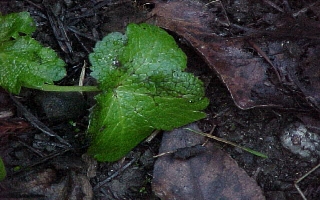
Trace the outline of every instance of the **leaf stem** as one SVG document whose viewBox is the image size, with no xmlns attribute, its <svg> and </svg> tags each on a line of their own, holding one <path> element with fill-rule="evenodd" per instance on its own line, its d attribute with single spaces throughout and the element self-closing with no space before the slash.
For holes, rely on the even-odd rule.
<svg viewBox="0 0 320 200">
<path fill-rule="evenodd" d="M 40 87 L 28 87 L 31 88 L 36 89 L 44 91 L 59 92 L 97 92 L 102 91 L 96 86 L 65 86 L 51 85 L 45 84 Z"/>
</svg>

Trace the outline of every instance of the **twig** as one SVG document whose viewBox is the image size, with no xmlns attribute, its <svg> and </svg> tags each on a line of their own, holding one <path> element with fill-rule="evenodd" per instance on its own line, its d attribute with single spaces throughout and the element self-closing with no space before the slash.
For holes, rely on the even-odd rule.
<svg viewBox="0 0 320 200">
<path fill-rule="evenodd" d="M 83 86 L 83 82 L 85 78 L 86 66 L 86 61 L 84 61 L 84 63 L 82 67 L 81 73 L 79 79 L 79 83 L 78 84 L 79 86 Z"/>
<path fill-rule="evenodd" d="M 293 17 L 296 17 L 303 13 L 307 12 L 309 8 L 310 8 L 317 4 L 319 2 L 313 2 L 315 3 L 311 3 L 311 4 L 307 6 L 292 14 Z"/>
<path fill-rule="evenodd" d="M 279 11 L 283 13 L 284 13 L 284 10 L 277 5 L 273 2 L 272 2 L 269 0 L 263 0 L 263 2 L 269 5 Z"/>
<path fill-rule="evenodd" d="M 99 188 L 105 184 L 110 181 L 117 176 L 123 171 L 127 168 L 133 163 L 137 160 L 135 158 L 133 159 L 128 163 L 114 173 L 110 176 L 104 180 L 99 182 L 94 186 L 93 191 L 95 191 L 99 189 Z"/>
<path fill-rule="evenodd" d="M 73 51 L 70 40 L 65 29 L 65 27 L 61 20 L 54 16 L 54 15 L 50 9 L 48 8 L 46 8 L 46 13 L 54 35 L 57 40 L 58 43 L 63 52 L 67 53 L 68 54 L 73 52 Z"/>
<path fill-rule="evenodd" d="M 22 113 L 25 118 L 36 128 L 40 130 L 44 133 L 52 137 L 56 137 L 60 142 L 66 145 L 68 146 L 66 147 L 71 147 L 71 145 L 66 141 L 50 129 L 44 124 L 40 121 L 33 115 L 18 101 L 16 97 L 15 97 L 10 94 L 10 96 L 13 101 L 17 107 Z"/>
<path fill-rule="evenodd" d="M 320 162 L 319 164 L 311 169 L 311 170 L 306 173 L 301 177 L 294 182 L 294 185 L 301 196 L 304 200 L 308 200 L 307 199 L 303 193 L 298 185 L 298 183 L 308 176 L 313 172 L 320 167 Z"/>
<path fill-rule="evenodd" d="M 153 131 L 151 135 L 146 139 L 145 138 L 145 142 L 149 143 L 162 131 L 160 130 L 156 130 L 154 131 Z"/>
<path fill-rule="evenodd" d="M 35 153 L 39 156 L 41 157 L 45 157 L 45 155 L 41 152 L 34 148 L 24 142 L 20 140 L 18 142 L 20 143 Z"/>
<path fill-rule="evenodd" d="M 84 37 L 93 41 L 96 42 L 98 41 L 96 38 L 92 37 L 89 35 L 82 33 L 74 27 L 72 26 L 67 26 L 67 29 L 73 32 L 77 35 Z"/>
<path fill-rule="evenodd" d="M 251 46 L 267 61 L 272 68 L 276 75 L 281 85 L 281 83 L 282 83 L 280 74 L 279 73 L 277 69 L 273 64 L 269 58 L 264 51 L 262 51 L 260 47 L 257 44 L 250 40 L 251 41 L 248 41 Z"/>
<path fill-rule="evenodd" d="M 32 5 L 42 11 L 43 11 L 43 7 L 37 4 L 36 4 L 33 2 L 29 0 L 23 0 L 26 2 L 30 4 L 31 5 Z"/>
<path fill-rule="evenodd" d="M 222 143 L 228 144 L 235 147 L 239 148 L 252 154 L 263 158 L 268 158 L 268 156 L 264 154 L 253 150 L 248 148 L 237 145 L 237 144 L 230 141 L 226 140 L 222 138 L 217 137 L 206 133 L 200 132 L 189 128 L 185 128 L 183 129 L 188 130 L 190 131 L 201 135 L 215 140 L 220 142 L 224 142 Z"/>
<path fill-rule="evenodd" d="M 60 152 L 54 153 L 42 158 L 41 160 L 37 162 L 30 165 L 28 165 L 22 168 L 24 169 L 29 169 L 33 167 L 43 163 L 51 159 L 60 155 L 62 155 L 67 152 L 71 150 L 72 149 L 66 149 Z M 12 176 L 21 172 L 22 172 L 22 169 L 20 170 L 15 172 L 8 176 Z"/>
</svg>

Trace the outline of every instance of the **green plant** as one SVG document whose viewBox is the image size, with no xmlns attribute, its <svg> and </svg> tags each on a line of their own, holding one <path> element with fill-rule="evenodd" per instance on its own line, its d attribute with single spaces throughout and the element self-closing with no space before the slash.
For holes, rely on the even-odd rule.
<svg viewBox="0 0 320 200">
<path fill-rule="evenodd" d="M 6 171 L 5 166 L 0 156 L 0 181 L 4 179 L 6 175 Z"/>
<path fill-rule="evenodd" d="M 129 24 L 125 35 L 118 33 L 111 33 L 95 45 L 94 52 L 89 55 L 89 59 L 92 65 L 92 76 L 98 80 L 98 87 L 54 86 L 52 82 L 62 78 L 65 74 L 64 63 L 51 49 L 42 47 L 38 42 L 31 38 L 30 34 L 34 31 L 33 22 L 28 13 L 23 12 L 1 17 L 1 24 L 8 24 L 0 27 L 0 39 L 2 43 L 0 47 L 0 86 L 12 93 L 18 94 L 21 86 L 50 91 L 102 91 L 96 97 L 97 103 L 94 107 L 90 116 L 88 132 L 91 142 L 88 152 L 100 161 L 114 161 L 121 158 L 155 129 L 169 130 L 206 117 L 205 113 L 201 112 L 208 104 L 208 99 L 204 97 L 204 88 L 202 82 L 193 75 L 184 71 L 186 67 L 186 56 L 168 33 L 158 27 L 147 24 Z"/>
<path fill-rule="evenodd" d="M 58 58 L 56 54 L 52 49 L 43 47 L 42 45 L 31 37 L 31 33 L 35 31 L 35 26 L 29 13 L 23 12 L 21 13 L 15 13 L 0 17 L 0 75 L 0 85 L 9 91 L 16 94 L 20 92 L 21 86 L 40 88 L 44 82 L 51 84 L 65 76 L 65 71 L 63 67 L 65 64 L 62 60 Z"/>
</svg>

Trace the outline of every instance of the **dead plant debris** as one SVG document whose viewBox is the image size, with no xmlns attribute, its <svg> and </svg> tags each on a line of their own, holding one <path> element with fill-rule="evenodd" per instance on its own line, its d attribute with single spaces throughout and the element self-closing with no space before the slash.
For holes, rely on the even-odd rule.
<svg viewBox="0 0 320 200">
<path fill-rule="evenodd" d="M 148 143 L 143 143 L 121 161 L 114 163 L 96 163 L 83 158 L 87 145 L 84 131 L 87 124 L 87 117 L 83 116 L 68 122 L 51 122 L 34 104 L 32 91 L 24 91 L 20 103 L 38 120 L 55 133 L 57 137 L 51 137 L 36 129 L 18 111 L 6 92 L 0 90 L 0 116 L 6 116 L 0 119 L 0 154 L 7 168 L 8 176 L 0 185 L 0 198 L 75 199 L 157 199 L 156 194 L 164 199 L 200 199 L 210 199 L 207 195 L 223 197 L 230 199 L 300 199 L 316 200 L 320 198 L 319 173 L 319 154 L 311 154 L 307 157 L 301 157 L 299 153 L 290 152 L 281 142 L 281 137 L 286 130 L 290 130 L 298 124 L 304 127 L 306 138 L 310 138 L 309 133 L 320 135 L 319 113 L 320 107 L 319 35 L 320 3 L 315 0 L 305 1 L 233 0 L 229 1 L 191 0 L 113 0 L 54 0 L 29 0 L 17 1 L 1 0 L 0 5 L 0 12 L 4 14 L 21 11 L 29 11 L 36 21 L 38 30 L 33 36 L 42 43 L 55 49 L 67 64 L 68 76 L 57 84 L 73 85 L 78 83 L 84 61 L 88 63 L 87 56 L 92 50 L 94 43 L 108 33 L 116 31 L 122 32 L 128 23 L 146 22 L 158 25 L 172 33 L 188 56 L 188 70 L 201 78 L 205 83 L 210 104 L 207 110 L 208 117 L 198 123 L 202 132 L 208 132 L 215 126 L 213 134 L 232 142 L 268 154 L 268 159 L 259 158 L 237 148 L 213 142 L 206 146 L 206 151 L 181 159 L 175 159 L 167 155 L 157 158 L 156 165 L 153 156 L 157 155 L 161 139 L 161 134 Z M 164 133 L 160 152 L 173 151 L 180 147 L 176 144 L 202 144 L 202 136 L 184 133 L 180 140 L 166 139 L 169 133 Z M 305 141 L 298 135 L 291 135 L 291 145 L 300 145 Z M 89 109 L 95 102 L 89 94 L 84 94 Z M 86 74 L 82 84 L 94 84 L 94 80 Z M 66 150 L 59 146 L 66 146 L 60 141 L 65 141 L 72 146 Z"/>
</svg>

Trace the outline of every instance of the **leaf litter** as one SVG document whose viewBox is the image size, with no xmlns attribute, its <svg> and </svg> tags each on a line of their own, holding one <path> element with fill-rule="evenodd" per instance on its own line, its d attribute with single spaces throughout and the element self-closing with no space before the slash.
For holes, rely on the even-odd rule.
<svg viewBox="0 0 320 200">
<path fill-rule="evenodd" d="M 319 31 L 314 29 L 320 24 L 304 15 L 300 16 L 300 12 L 293 13 L 287 9 L 286 17 L 279 17 L 281 13 L 277 15 L 267 15 L 261 16 L 261 11 L 255 10 L 258 18 L 265 22 L 255 27 L 250 27 L 250 20 L 244 21 L 244 25 L 237 25 L 242 21 L 241 12 L 250 12 L 250 6 L 255 5 L 245 1 L 241 2 L 238 6 L 220 1 L 216 1 L 205 4 L 200 1 L 177 0 L 164 3 L 160 1 L 154 0 L 155 7 L 150 14 L 150 22 L 174 32 L 186 40 L 219 76 L 228 89 L 235 104 L 242 109 L 247 109 L 257 107 L 270 107 L 287 110 L 292 109 L 298 113 L 310 111 L 317 112 L 312 115 L 318 118 L 319 102 L 318 65 L 314 56 L 317 51 L 319 42 Z M 279 10 L 278 7 L 268 1 L 264 3 Z M 239 15 L 232 16 L 235 6 Z M 229 16 L 236 17 L 238 21 L 230 20 Z M 311 4 L 312 10 L 313 12 L 317 4 Z M 227 31 L 216 30 L 220 27 Z M 317 11 L 313 16 L 318 17 Z M 308 114 L 300 114 L 300 117 Z M 258 6 L 262 10 L 267 10 Z"/>
<path fill-rule="evenodd" d="M 155 20 L 154 24 L 172 31 L 181 36 L 191 44 L 206 61 L 212 69 L 216 72 L 227 87 L 231 94 L 237 106 L 243 109 L 265 106 L 274 106 L 284 108 L 298 108 L 302 109 L 304 105 L 296 105 L 295 101 L 303 102 L 301 98 L 297 97 L 295 89 L 299 89 L 305 95 L 304 104 L 310 101 L 317 101 L 316 91 L 312 91 L 313 95 L 303 85 L 302 79 L 310 79 L 312 82 L 310 90 L 315 90 L 318 84 L 311 74 L 307 74 L 301 77 L 295 77 L 298 75 L 297 70 L 303 70 L 302 75 L 310 71 L 315 72 L 317 71 L 309 69 L 317 63 L 312 60 L 317 49 L 311 46 L 318 43 L 318 39 L 311 41 L 305 41 L 310 38 L 316 38 L 318 31 L 313 29 L 314 23 L 308 24 L 304 21 L 287 18 L 276 20 L 266 29 L 277 29 L 274 31 L 270 31 L 257 29 L 242 30 L 244 33 L 238 37 L 222 37 L 209 25 L 219 20 L 217 13 L 211 12 L 204 3 L 193 1 L 176 0 L 167 3 L 163 3 L 155 1 L 156 6 L 150 14 Z M 305 53 L 309 64 L 304 69 L 300 69 L 306 61 L 295 59 Z M 266 52 L 274 64 L 270 66 L 272 63 L 261 55 Z M 237 26 L 228 23 L 225 28 L 230 29 Z M 281 24 L 280 28 L 272 26 L 274 22 Z M 286 27 L 293 27 L 293 23 L 299 23 L 295 28 L 289 29 Z M 296 32 L 300 32 L 299 36 L 292 35 L 292 31 Z M 307 28 L 308 32 L 300 28 Z M 259 46 L 260 51 L 257 51 L 257 46 Z M 272 37 L 272 42 L 268 39 Z"/>
<path fill-rule="evenodd" d="M 219 52 L 208 56 L 213 60 L 217 56 L 213 66 L 222 66 L 220 70 L 214 69 L 228 89 L 236 105 L 242 108 L 265 107 L 260 109 L 256 108 L 246 111 L 235 108 L 232 102 L 221 83 L 215 79 L 211 79 L 207 86 L 207 92 L 212 102 L 208 110 L 209 118 L 200 123 L 203 132 L 210 130 L 213 125 L 217 126 L 215 134 L 237 143 L 268 154 L 269 160 L 256 160 L 246 153 L 229 147 L 224 147 L 247 173 L 256 179 L 268 199 L 277 198 L 299 199 L 300 197 L 291 183 L 299 178 L 306 171 L 316 165 L 315 161 L 305 160 L 283 149 L 279 143 L 279 133 L 295 121 L 304 122 L 306 127 L 318 133 L 319 128 L 317 106 L 316 85 L 317 84 L 316 61 L 317 33 L 316 35 L 318 21 L 311 21 L 319 16 L 319 5 L 315 3 L 297 2 L 275 2 L 276 6 L 271 6 L 270 1 L 258 2 L 252 1 L 227 2 L 220 1 L 210 2 L 174 1 L 166 2 L 150 1 L 155 7 L 148 21 L 157 20 L 160 26 L 180 35 L 179 39 L 184 43 L 194 45 L 212 69 L 209 58 L 204 58 L 207 52 L 199 50 L 206 40 L 217 43 L 211 47 Z M 316 171 L 315 176 L 307 178 L 298 184 L 309 199 L 319 199 Z M 117 30 L 123 30 L 124 23 L 116 21 L 105 23 L 106 18 L 100 18 L 99 25 L 93 17 L 84 27 L 88 26 L 88 24 L 100 26 L 102 31 L 111 30 L 112 25 Z M 181 27 L 174 19 L 184 13 L 179 11 L 190 9 L 188 21 L 194 22 L 187 24 L 188 29 Z M 243 41 L 252 39 L 257 47 L 267 55 L 274 66 L 278 69 L 279 79 L 274 69 L 249 42 Z M 122 9 L 109 9 L 114 7 L 108 5 L 107 11 L 103 13 L 111 19 L 117 18 L 116 11 Z M 245 66 L 249 63 L 248 71 L 241 68 L 237 70 L 233 69 L 234 63 L 239 63 L 239 66 Z M 99 195 L 109 193 L 116 195 L 116 191 L 109 192 L 107 187 L 101 189 Z M 203 26 L 208 22 L 207 27 L 199 26 L 198 21 L 207 18 L 216 19 L 212 21 L 202 21 Z M 206 65 L 200 62 L 192 64 L 200 69 Z M 0 2 L 6 8 L 12 7 L 12 3 Z M 101 164 L 100 169 L 104 168 L 105 175 L 110 167 Z M 191 26 L 197 26 L 203 32 L 196 32 Z M 195 38 L 205 38 L 202 42 L 192 40 Z M 228 62 L 224 60 L 223 53 L 228 53 L 229 57 L 225 58 Z M 241 62 L 242 57 L 237 54 L 238 53 L 245 56 L 245 61 Z M 292 26 L 296 20 L 300 21 L 297 26 Z M 127 13 L 128 4 L 119 4 L 124 6 Z M 236 81 L 235 85 L 226 85 L 232 81 Z M 207 76 L 215 76 L 210 72 L 206 71 Z M 194 59 L 193 52 L 187 56 Z M 193 13 L 191 7 L 199 10 Z M 187 21 L 180 18 L 183 25 Z M 119 18 L 124 19 L 123 11 Z M 214 31 L 208 33 L 208 27 Z M 252 82 L 245 84 L 246 79 Z M 214 39 L 209 37 L 209 35 L 214 35 Z M 3 160 L 8 163 L 8 157 Z M 103 176 L 99 171 L 98 177 Z M 226 45 L 219 45 L 219 41 Z M 227 48 L 228 43 L 232 46 Z M 303 64 L 298 62 L 304 60 Z M 102 16 L 98 13 L 98 18 Z M 83 44 L 88 44 L 82 40 Z M 308 55 L 312 55 L 309 59 Z"/>
</svg>

